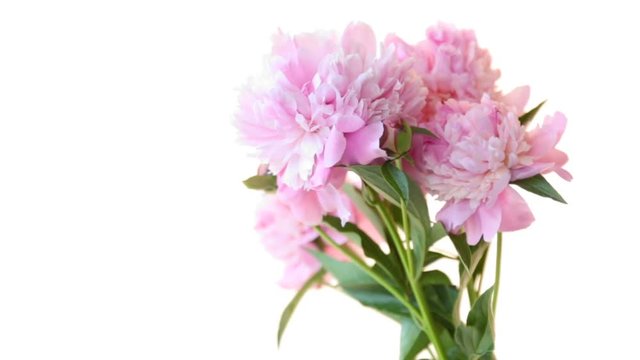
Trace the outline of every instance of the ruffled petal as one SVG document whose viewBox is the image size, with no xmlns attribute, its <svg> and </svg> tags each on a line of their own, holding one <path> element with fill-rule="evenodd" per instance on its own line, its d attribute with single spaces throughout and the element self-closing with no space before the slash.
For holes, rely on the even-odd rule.
<svg viewBox="0 0 640 360">
<path fill-rule="evenodd" d="M 383 135 L 384 127 L 381 122 L 377 122 L 368 125 L 357 131 L 352 133 L 346 134 L 347 143 L 344 155 L 344 161 L 348 164 L 368 164 L 377 159 L 386 158 L 386 154 L 380 147 L 380 139 Z"/>
<path fill-rule="evenodd" d="M 467 200 L 457 202 L 451 201 L 447 202 L 444 207 L 440 210 L 436 216 L 436 220 L 443 223 L 443 224 L 448 231 L 453 232 L 457 231 L 469 218 L 473 214 L 475 210 L 470 204 L 471 203 Z"/>
<path fill-rule="evenodd" d="M 361 117 L 354 115 L 339 116 L 337 123 L 336 121 L 335 127 L 340 131 L 344 133 L 348 133 L 353 132 L 360 129 L 365 125 L 365 121 Z"/>
<path fill-rule="evenodd" d="M 530 86 L 522 86 L 514 89 L 510 92 L 506 94 L 501 97 L 501 101 L 508 106 L 512 107 L 514 112 L 518 115 L 522 115 L 524 113 L 524 109 L 529 99 L 530 95 Z"/>
<path fill-rule="evenodd" d="M 372 60 L 376 53 L 376 44 L 375 35 L 371 27 L 363 23 L 353 23 L 348 26 L 343 33 L 342 42 L 342 46 L 346 54 L 358 54 L 362 59 L 366 59 L 368 62 Z"/>
<path fill-rule="evenodd" d="M 323 157 L 323 162 L 324 166 L 329 167 L 333 166 L 340 161 L 345 151 L 346 145 L 346 140 L 344 134 L 334 127 L 331 131 L 328 139 L 325 145 Z"/>
<path fill-rule="evenodd" d="M 528 227 L 535 219 L 530 209 L 525 201 L 516 190 L 509 186 L 500 196 L 498 202 L 502 211 L 501 222 L 499 230 L 503 232 L 520 230 Z"/>
<path fill-rule="evenodd" d="M 479 214 L 482 225 L 482 229 L 484 240 L 488 242 L 492 240 L 496 235 L 498 231 L 501 224 L 502 216 L 502 208 L 499 203 L 491 207 L 481 207 L 479 210 Z"/>
<path fill-rule="evenodd" d="M 480 240 L 482 236 L 482 225 L 480 217 L 478 213 L 474 213 L 471 217 L 468 218 L 464 225 L 465 230 L 468 244 L 472 245 L 476 245 Z"/>
</svg>

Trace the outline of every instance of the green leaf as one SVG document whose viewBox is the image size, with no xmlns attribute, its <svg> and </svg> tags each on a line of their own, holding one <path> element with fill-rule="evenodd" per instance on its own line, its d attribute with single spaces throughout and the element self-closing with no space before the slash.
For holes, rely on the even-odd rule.
<svg viewBox="0 0 640 360">
<path fill-rule="evenodd" d="M 473 278 L 473 276 L 486 251 L 488 251 L 489 246 L 487 242 L 481 241 L 474 248 L 473 253 L 469 247 L 469 251 L 471 254 L 469 265 L 463 265 L 461 259 L 460 282 L 460 289 L 466 289 L 469 283 Z M 458 296 L 456 300 L 453 312 L 454 322 L 456 325 L 460 323 L 460 308 L 462 300 L 462 296 Z M 458 235 L 453 236 L 458 238 L 456 240 L 461 246 L 467 242 L 463 242 L 459 241 L 462 237 L 464 241 L 464 236 Z M 462 290 L 459 294 L 463 294 Z"/>
<path fill-rule="evenodd" d="M 528 191 L 541 196 L 550 198 L 559 202 L 566 204 L 566 201 L 562 197 L 541 174 L 537 175 L 524 179 L 513 181 L 512 184 L 516 185 Z"/>
<path fill-rule="evenodd" d="M 423 273 L 420 281 L 423 286 L 430 285 L 446 285 L 450 286 L 452 285 L 451 281 L 447 275 L 441 271 L 437 270 L 430 270 L 432 271 L 427 271 Z"/>
<path fill-rule="evenodd" d="M 449 338 L 446 348 L 456 346 L 452 336 L 454 331 L 451 317 L 453 307 L 458 292 L 456 287 L 451 285 L 450 281 L 445 274 L 439 271 L 430 271 L 422 274 L 420 281 L 421 286 L 430 309 L 438 335 L 444 344 Z M 401 341 L 401 354 L 400 359 L 415 359 L 415 356 L 428 345 L 430 341 L 421 328 L 411 319 L 408 318 L 401 321 L 402 328 Z"/>
<path fill-rule="evenodd" d="M 463 352 L 467 357 L 467 359 L 477 359 L 476 349 L 480 341 L 480 335 L 477 329 L 473 327 L 469 327 L 464 325 L 459 325 L 455 331 L 455 340 L 457 344 Z"/>
<path fill-rule="evenodd" d="M 471 250 L 467 242 L 466 238 L 466 234 L 448 234 L 451 240 L 459 255 L 461 263 L 467 273 L 470 274 L 472 273 L 471 254 Z"/>
<path fill-rule="evenodd" d="M 430 309 L 435 321 L 443 328 L 453 333 L 454 327 L 453 311 L 454 311 L 459 292 L 456 286 L 444 284 L 433 284 L 425 283 L 421 278 L 422 287 Z M 432 281 L 444 281 L 444 279 L 433 277 Z"/>
<path fill-rule="evenodd" d="M 402 173 L 408 184 L 408 200 L 406 204 L 410 217 L 412 232 L 413 251 L 416 264 L 423 264 L 427 249 L 435 242 L 430 225 L 430 218 L 425 196 L 420 187 L 403 172 L 396 168 L 397 172 Z M 360 176 L 365 183 L 380 194 L 387 200 L 399 208 L 404 200 L 398 191 L 391 186 L 383 174 L 382 166 L 376 165 L 354 165 L 349 168 Z M 416 265 L 416 277 L 422 271 L 422 267 Z"/>
<path fill-rule="evenodd" d="M 425 258 L 427 254 L 427 247 L 435 241 L 430 241 L 427 237 L 428 235 L 425 230 L 425 227 L 423 223 L 417 223 L 414 217 L 410 217 L 411 226 L 412 242 L 413 246 L 412 250 L 412 254 L 414 259 L 415 269 L 415 277 L 419 278 L 424 268 L 425 264 Z"/>
<path fill-rule="evenodd" d="M 481 337 L 476 348 L 476 353 L 482 355 L 493 350 L 494 346 L 494 318 L 491 306 L 493 293 L 493 286 L 480 296 L 472 308 L 467 318 L 467 325 L 476 328 L 481 336 Z"/>
<path fill-rule="evenodd" d="M 277 190 L 276 176 L 272 175 L 257 175 L 249 178 L 243 181 L 244 184 L 247 188 L 255 190 L 263 190 L 269 192 Z"/>
<path fill-rule="evenodd" d="M 398 132 L 396 140 L 396 152 L 399 154 L 403 154 L 409 151 L 411 147 L 412 143 L 412 128 L 405 122 L 403 122 L 404 128 Z"/>
<path fill-rule="evenodd" d="M 414 134 L 418 134 L 430 136 L 436 138 L 438 137 L 429 130 L 421 127 L 417 127 L 413 126 L 415 127 L 411 127 L 412 131 Z"/>
<path fill-rule="evenodd" d="M 543 101 L 535 107 L 526 113 L 520 116 L 519 119 L 521 125 L 526 125 L 532 120 L 543 105 L 544 105 L 546 101 L 547 100 Z"/>
<path fill-rule="evenodd" d="M 398 259 L 384 253 L 377 243 L 370 238 L 367 234 L 354 224 L 349 222 L 347 222 L 343 227 L 339 218 L 331 216 L 325 216 L 323 220 L 325 224 L 340 232 L 353 241 L 361 246 L 366 256 L 376 261 L 377 264 L 393 279 L 397 282 L 400 283 L 404 282 L 405 277 Z"/>
<path fill-rule="evenodd" d="M 408 202 L 409 196 L 409 188 L 408 179 L 405 173 L 399 169 L 390 162 L 387 162 L 382 166 L 381 171 L 383 176 L 387 182 L 394 190 L 405 203 Z"/>
<path fill-rule="evenodd" d="M 323 217 L 323 222 L 327 225 L 345 235 L 348 239 L 361 246 L 364 241 L 364 238 L 368 239 L 372 241 L 366 233 L 365 233 L 353 223 L 347 222 L 343 227 L 342 222 L 339 218 L 332 216 L 328 215 Z"/>
<path fill-rule="evenodd" d="M 427 266 L 442 258 L 443 258 L 447 257 L 445 255 L 438 252 L 429 251 L 426 255 L 424 264 Z"/>
<path fill-rule="evenodd" d="M 387 198 L 396 200 L 397 205 L 399 205 L 399 197 L 394 189 L 387 182 L 382 174 L 381 165 L 353 165 L 348 168 L 361 177 L 366 184 Z"/>
<path fill-rule="evenodd" d="M 370 207 L 364 197 L 363 193 L 350 184 L 346 184 L 343 186 L 343 190 L 347 195 L 356 207 L 372 224 L 376 230 L 380 235 L 384 235 L 384 226 L 380 218 L 375 210 Z"/>
<path fill-rule="evenodd" d="M 438 222 L 433 225 L 431 233 L 432 238 L 434 242 L 439 240 L 443 238 L 448 235 L 448 234 L 442 223 Z"/>
<path fill-rule="evenodd" d="M 321 263 L 323 267 L 337 279 L 341 288 L 349 295 L 365 306 L 371 307 L 392 318 L 397 320 L 401 317 L 409 317 L 410 315 L 406 307 L 385 289 L 381 286 L 365 272 L 356 265 L 350 262 L 341 262 L 321 252 L 313 250 L 308 251 Z"/>
<path fill-rule="evenodd" d="M 400 359 L 401 360 L 414 360 L 418 354 L 428 346 L 430 342 L 422 329 L 417 326 L 413 320 L 409 318 L 404 318 L 401 323 Z"/>
<path fill-rule="evenodd" d="M 348 168 L 358 175 L 370 186 L 395 205 L 400 207 L 401 199 L 396 190 L 391 187 L 385 179 L 382 173 L 382 166 L 376 165 L 353 165 Z M 416 183 L 407 177 L 409 191 L 408 212 L 419 221 L 425 223 L 429 218 L 429 214 L 424 195 Z"/>
<path fill-rule="evenodd" d="M 456 328 L 455 335 L 456 342 L 469 359 L 494 359 L 493 351 L 494 349 L 494 320 L 491 305 L 491 301 L 493 292 L 493 288 L 489 288 L 485 293 L 480 296 L 472 308 L 468 315 L 466 325 L 460 325 Z"/>
<path fill-rule="evenodd" d="M 293 298 L 285 308 L 282 313 L 279 324 L 277 336 L 277 343 L 279 347 L 282 337 L 287 326 L 289 321 L 303 296 L 313 285 L 322 280 L 325 273 L 325 270 L 320 270 L 306 281 L 303 285 L 298 291 Z"/>
</svg>

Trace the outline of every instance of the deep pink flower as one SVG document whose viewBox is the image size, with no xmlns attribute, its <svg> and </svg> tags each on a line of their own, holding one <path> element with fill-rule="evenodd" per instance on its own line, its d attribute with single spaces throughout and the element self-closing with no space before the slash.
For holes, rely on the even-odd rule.
<svg viewBox="0 0 640 360">
<path fill-rule="evenodd" d="M 508 184 L 512 181 L 554 170 L 566 179 L 570 179 L 570 175 L 561 167 L 567 162 L 567 155 L 554 149 L 564 130 L 566 119 L 559 113 L 546 119 L 543 126 L 528 132 L 519 122 L 516 108 L 492 100 L 486 94 L 479 103 L 464 101 L 449 100 L 437 107 L 436 115 L 426 125 L 437 137 L 421 137 L 412 150 L 416 167 L 414 173 L 428 191 L 447 203 L 435 218 L 443 223 L 449 231 L 459 231 L 463 226 L 471 244 L 476 244 L 483 235 L 486 240 L 493 238 L 498 231 L 513 231 L 527 227 L 534 219 L 526 203 Z"/>
<path fill-rule="evenodd" d="M 339 43 L 335 35 L 319 33 L 290 37 L 281 33 L 275 36 L 271 69 L 274 74 L 273 79 L 265 88 L 249 88 L 241 94 L 237 124 L 243 141 L 257 149 L 257 155 L 268 164 L 271 172 L 277 175 L 282 183 L 293 189 L 310 189 L 318 186 L 318 180 L 335 164 L 366 164 L 387 156 L 379 146 L 385 125 L 397 126 L 400 119 L 417 122 L 423 108 L 427 91 L 418 75 L 414 71 L 410 60 L 399 61 L 393 46 L 383 48 L 380 57 L 376 59 L 376 45 L 373 31 L 365 24 L 354 24 L 347 27 Z"/>
</svg>

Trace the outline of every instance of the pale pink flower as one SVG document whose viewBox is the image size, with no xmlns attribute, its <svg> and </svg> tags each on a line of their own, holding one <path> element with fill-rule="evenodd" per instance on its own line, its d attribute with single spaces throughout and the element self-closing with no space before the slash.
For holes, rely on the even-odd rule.
<svg viewBox="0 0 640 360">
<path fill-rule="evenodd" d="M 295 210 L 291 208 L 287 202 L 281 200 L 279 196 L 268 195 L 259 211 L 256 228 L 267 251 L 283 262 L 285 266 L 280 285 L 286 288 L 298 289 L 314 274 L 321 269 L 320 263 L 309 253 L 309 249 L 318 249 L 314 242 L 319 236 L 312 226 L 299 221 Z M 326 231 L 340 244 L 346 243 L 347 239 L 337 231 L 327 228 Z M 335 256 L 334 252 L 328 251 L 330 255 Z"/>
<path fill-rule="evenodd" d="M 297 221 L 309 226 L 313 226 L 321 224 L 324 216 L 328 214 L 334 215 L 340 218 L 343 224 L 352 218 L 352 208 L 351 203 L 347 196 L 340 190 L 345 181 L 346 171 L 344 168 L 336 168 L 327 173 L 327 177 L 318 181 L 322 181 L 322 185 L 317 185 L 310 189 L 295 189 L 290 187 L 283 183 L 278 184 L 277 196 L 280 200 L 288 205 Z"/>
<path fill-rule="evenodd" d="M 512 180 L 517 180 L 527 178 L 539 174 L 545 174 L 551 172 L 556 172 L 559 176 L 568 181 L 572 179 L 571 174 L 562 168 L 568 162 L 568 158 L 567 154 L 555 148 L 565 130 L 567 120 L 563 113 L 557 112 L 554 115 L 545 117 L 543 124 L 527 132 L 526 137 L 526 141 L 532 147 L 525 154 L 534 161 L 530 164 L 524 164 L 520 167 L 512 168 Z"/>
<path fill-rule="evenodd" d="M 304 34 L 291 37 L 280 33 L 275 36 L 271 70 L 274 74 L 273 80 L 266 88 L 249 88 L 241 94 L 237 124 L 243 141 L 257 149 L 257 155 L 268 164 L 270 171 L 278 176 L 282 183 L 293 189 L 312 189 L 319 185 L 318 179 L 323 178 L 328 169 L 338 164 L 366 164 L 387 156 L 380 146 L 385 124 L 396 127 L 400 119 L 416 122 L 421 113 L 427 91 L 414 71 L 410 60 L 399 61 L 393 46 L 383 47 L 380 58 L 376 58 L 376 44 L 373 32 L 366 24 L 351 24 L 344 32 L 340 42 L 331 34 Z"/>
<path fill-rule="evenodd" d="M 485 240 L 490 240 L 499 231 L 513 231 L 527 227 L 534 219 L 526 203 L 508 184 L 512 181 L 554 170 L 567 179 L 571 177 L 562 167 L 567 161 L 566 154 L 554 149 L 564 129 L 565 117 L 558 113 L 545 121 L 542 127 L 529 132 L 520 123 L 515 108 L 492 100 L 486 94 L 479 103 L 464 101 L 449 100 L 437 107 L 436 114 L 426 126 L 435 134 L 436 138 L 423 136 L 411 151 L 416 165 L 413 175 L 421 181 L 427 190 L 446 203 L 436 217 L 450 231 L 458 232 L 463 226 L 470 244 L 476 244 L 483 235 Z"/>
</svg>

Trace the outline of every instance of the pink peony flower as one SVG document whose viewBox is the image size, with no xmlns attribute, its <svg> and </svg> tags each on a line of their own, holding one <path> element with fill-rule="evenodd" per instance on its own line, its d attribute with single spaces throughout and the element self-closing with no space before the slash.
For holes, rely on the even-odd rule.
<svg viewBox="0 0 640 360">
<path fill-rule="evenodd" d="M 513 107 L 491 100 L 488 94 L 478 103 L 450 100 L 439 106 L 435 115 L 427 126 L 438 138 L 422 137 L 422 142 L 417 143 L 412 152 L 416 167 L 414 172 L 428 191 L 447 203 L 435 217 L 450 231 L 457 232 L 464 226 L 469 243 L 476 244 L 483 235 L 485 240 L 491 240 L 498 231 L 515 231 L 529 226 L 534 219 L 526 203 L 508 184 L 512 181 L 554 170 L 566 179 L 570 179 L 570 175 L 562 167 L 567 161 L 567 155 L 554 149 L 565 127 L 566 119 L 559 113 L 546 119 L 543 126 L 528 132 L 520 123 Z"/>
<path fill-rule="evenodd" d="M 429 90 L 430 98 L 438 100 L 446 100 L 450 98 L 461 100 L 479 100 L 484 93 L 495 94 L 495 81 L 500 77 L 500 71 L 491 69 L 491 58 L 488 51 L 479 47 L 474 32 L 470 30 L 460 30 L 450 25 L 444 24 L 437 25 L 426 30 L 426 38 L 414 46 L 408 44 L 395 35 L 390 35 L 385 39 L 385 44 L 393 44 L 399 49 L 397 53 L 400 59 L 415 58 L 415 67 L 424 80 Z"/>
<path fill-rule="evenodd" d="M 268 195 L 258 213 L 258 221 L 256 227 L 268 252 L 278 259 L 284 262 L 285 266 L 284 273 L 279 285 L 287 288 L 298 289 L 314 274 L 321 268 L 320 264 L 307 250 L 318 248 L 313 242 L 318 236 L 313 227 L 298 220 L 296 211 L 278 196 Z M 342 244 L 347 241 L 346 237 L 331 229 L 325 229 L 337 242 Z M 328 252 L 333 256 L 335 256 L 332 252 Z"/>
<path fill-rule="evenodd" d="M 241 95 L 237 123 L 243 141 L 257 149 L 257 155 L 268 164 L 271 172 L 277 175 L 283 184 L 293 189 L 310 189 L 319 185 L 317 180 L 326 177 L 327 170 L 338 164 L 366 164 L 387 156 L 380 146 L 385 124 L 391 127 L 397 126 L 401 119 L 417 122 L 425 102 L 426 90 L 417 74 L 413 71 L 410 60 L 399 61 L 393 46 L 383 47 L 380 58 L 376 58 L 376 46 L 374 32 L 365 24 L 353 24 L 347 27 L 340 42 L 331 34 L 304 34 L 292 37 L 280 33 L 275 36 L 271 69 L 275 76 L 266 88 L 248 88 Z"/>
<path fill-rule="evenodd" d="M 556 112 L 553 116 L 546 116 L 542 126 L 538 126 L 526 134 L 526 141 L 532 148 L 525 154 L 534 161 L 530 164 L 525 164 L 512 170 L 512 180 L 517 180 L 527 178 L 539 174 L 545 174 L 551 172 L 556 172 L 559 176 L 568 181 L 572 179 L 571 174 L 562 168 L 568 162 L 568 158 L 567 154 L 555 148 L 565 130 L 567 119 L 562 113 Z"/>
<path fill-rule="evenodd" d="M 343 224 L 352 219 L 352 207 L 350 201 L 346 195 L 340 190 L 345 180 L 346 172 L 345 168 L 336 168 L 327 173 L 327 178 L 322 180 L 325 185 L 318 185 L 310 189 L 294 189 L 282 183 L 279 184 L 277 192 L 277 198 L 288 205 L 297 221 L 309 226 L 313 226 L 321 224 L 324 215 L 332 214 L 340 218 Z"/>
</svg>

